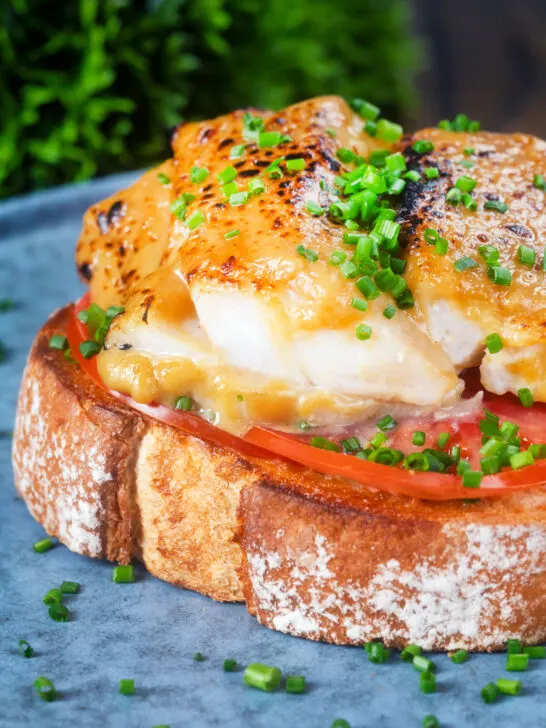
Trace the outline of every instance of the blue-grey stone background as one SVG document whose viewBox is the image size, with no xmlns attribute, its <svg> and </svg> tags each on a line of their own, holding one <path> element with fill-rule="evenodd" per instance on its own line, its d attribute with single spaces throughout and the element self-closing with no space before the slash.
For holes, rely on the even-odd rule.
<svg viewBox="0 0 546 728">
<path fill-rule="evenodd" d="M 71 725 L 80 728 L 151 728 L 162 723 L 173 728 L 193 727 L 252 728 L 329 728 L 334 718 L 345 718 L 353 728 L 418 728 L 426 714 L 435 713 L 443 728 L 536 728 L 546 725 L 546 662 L 536 661 L 523 676 L 524 694 L 486 706 L 479 695 L 481 686 L 505 674 L 503 655 L 475 655 L 464 665 L 453 665 L 445 655 L 435 656 L 438 667 L 438 692 L 432 696 L 419 694 L 419 675 L 395 654 L 386 665 L 372 666 L 362 648 L 347 648 L 313 643 L 269 631 L 248 615 L 242 605 L 224 605 L 155 580 L 139 567 L 137 583 L 121 586 L 111 582 L 111 565 L 74 555 L 61 545 L 42 555 L 33 553 L 32 544 L 44 535 L 15 494 L 10 462 L 10 433 L 13 424 L 18 386 L 32 338 L 51 311 L 78 296 L 82 289 L 74 273 L 73 252 L 85 207 L 125 185 L 134 176 L 125 175 L 6 201 L 0 207 L 0 298 L 13 298 L 17 308 L 0 316 L 0 337 L 7 349 L 7 358 L 0 366 L 0 622 L 0 728 L 54 728 Z M 223 659 L 234 658 L 242 665 L 256 660 L 276 665 L 286 674 L 305 674 L 310 687 L 306 695 L 267 694 L 245 687 L 241 672 L 223 673 Z M 67 624 L 52 622 L 42 601 L 44 594 L 65 579 L 82 582 L 81 594 L 67 599 L 73 619 Z M 33 680 L 43 674 L 54 681 L 60 698 L 49 705 L 34 694 Z M 136 694 L 130 698 L 118 694 L 120 678 L 135 678 Z M 17 653 L 18 639 L 27 639 L 35 649 L 35 656 L 26 660 Z M 197 650 L 207 657 L 202 663 L 192 659 Z"/>
</svg>

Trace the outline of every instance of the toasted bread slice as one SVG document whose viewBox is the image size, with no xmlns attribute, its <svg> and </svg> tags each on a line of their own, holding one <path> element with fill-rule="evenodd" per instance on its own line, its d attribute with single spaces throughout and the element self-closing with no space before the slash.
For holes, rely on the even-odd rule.
<svg viewBox="0 0 546 728">
<path fill-rule="evenodd" d="M 56 313 L 37 336 L 28 361 L 20 395 L 13 450 L 16 485 L 32 514 L 48 532 L 78 553 L 124 563 L 138 557 L 154 576 L 224 601 L 245 600 L 250 611 L 266 626 L 299 636 L 342 644 L 360 644 L 374 639 L 399 647 L 413 641 L 426 649 L 499 650 L 511 636 L 533 644 L 546 638 L 546 489 L 478 502 L 427 502 L 383 493 L 343 479 L 326 476 L 279 459 L 256 460 L 187 435 L 171 426 L 151 420 L 98 387 L 83 371 L 47 345 L 51 334 L 64 333 L 71 306 Z"/>
</svg>

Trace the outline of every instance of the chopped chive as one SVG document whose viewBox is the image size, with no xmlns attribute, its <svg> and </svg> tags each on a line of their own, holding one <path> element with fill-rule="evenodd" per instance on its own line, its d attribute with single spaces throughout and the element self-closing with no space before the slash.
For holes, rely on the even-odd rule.
<svg viewBox="0 0 546 728">
<path fill-rule="evenodd" d="M 425 140 L 419 140 L 412 144 L 412 148 L 416 153 L 420 154 L 424 154 L 429 152 L 434 149 L 434 145 L 431 141 Z"/>
<path fill-rule="evenodd" d="M 345 278 L 352 279 L 356 277 L 359 273 L 358 267 L 351 261 L 348 260 L 342 264 L 339 269 Z"/>
<path fill-rule="evenodd" d="M 330 265 L 338 266 L 345 262 L 347 256 L 345 252 L 341 251 L 334 251 L 329 257 L 328 261 Z"/>
<path fill-rule="evenodd" d="M 447 239 L 441 237 L 434 243 L 435 253 L 438 255 L 446 255 L 449 247 L 449 243 Z"/>
<path fill-rule="evenodd" d="M 366 311 L 368 308 L 368 303 L 366 300 L 358 298 L 353 298 L 351 301 L 351 306 L 356 309 L 360 311 Z"/>
<path fill-rule="evenodd" d="M 512 275 L 510 270 L 506 268 L 499 266 L 492 265 L 488 267 L 487 274 L 491 281 L 497 285 L 508 286 L 511 284 L 512 279 Z"/>
<path fill-rule="evenodd" d="M 170 184 L 171 180 L 170 179 L 166 174 L 162 173 L 158 173 L 157 178 L 159 182 L 163 185 L 166 185 Z"/>
<path fill-rule="evenodd" d="M 209 170 L 203 167 L 193 166 L 190 171 L 190 178 L 191 182 L 195 184 L 199 184 L 205 181 L 209 174 Z"/>
<path fill-rule="evenodd" d="M 116 583 L 132 583 L 135 581 L 134 574 L 134 567 L 131 565 L 118 565 L 113 568 L 112 580 Z"/>
<path fill-rule="evenodd" d="M 494 455 L 481 459 L 480 463 L 482 472 L 486 475 L 494 474 L 499 473 L 502 467 L 502 463 L 499 456 Z"/>
<path fill-rule="evenodd" d="M 80 589 L 80 584 L 76 582 L 72 581 L 63 581 L 60 587 L 61 594 L 67 594 L 71 595 L 79 593 Z"/>
<path fill-rule="evenodd" d="M 523 654 L 527 655 L 531 659 L 546 659 L 546 647 L 542 646 L 529 646 L 523 648 Z"/>
<path fill-rule="evenodd" d="M 359 439 L 356 437 L 352 437 L 339 441 L 343 451 L 348 454 L 352 454 L 362 449 L 362 446 Z"/>
<path fill-rule="evenodd" d="M 333 138 L 334 138 L 337 136 L 337 132 L 335 129 L 331 128 L 327 128 L 326 131 L 327 134 Z"/>
<path fill-rule="evenodd" d="M 426 694 L 430 694 L 436 692 L 436 679 L 435 675 L 431 672 L 422 672 L 420 675 L 420 689 L 422 693 Z"/>
<path fill-rule="evenodd" d="M 240 235 L 241 231 L 239 229 L 235 229 L 233 230 L 228 232 L 223 235 L 224 239 L 229 240 L 234 238 Z"/>
<path fill-rule="evenodd" d="M 60 603 L 54 603 L 49 606 L 48 613 L 51 619 L 58 622 L 65 622 L 69 621 L 69 617 L 70 613 L 67 607 Z"/>
<path fill-rule="evenodd" d="M 332 723 L 330 728 L 351 728 L 350 724 L 345 720 L 343 719 L 337 719 L 332 722 Z"/>
<path fill-rule="evenodd" d="M 320 258 L 317 252 L 308 248 L 302 245 L 298 245 L 296 248 L 296 252 L 305 259 L 310 262 L 315 262 Z"/>
<path fill-rule="evenodd" d="M 505 667 L 506 671 L 524 671 L 528 669 L 529 658 L 529 654 L 508 654 L 506 663 Z"/>
<path fill-rule="evenodd" d="M 501 338 L 498 333 L 493 333 L 486 336 L 485 341 L 485 345 L 489 353 L 493 354 L 497 353 L 503 349 L 503 343 Z"/>
<path fill-rule="evenodd" d="M 534 462 L 533 456 L 529 450 L 516 453 L 510 456 L 510 463 L 511 467 L 515 470 L 532 465 Z"/>
<path fill-rule="evenodd" d="M 359 324 L 356 328 L 356 336 L 359 340 L 364 341 L 371 339 L 372 330 L 370 326 L 363 324 Z"/>
<path fill-rule="evenodd" d="M 422 446 L 425 444 L 426 438 L 425 432 L 421 431 L 414 431 L 413 435 L 412 440 L 413 445 L 418 446 Z"/>
<path fill-rule="evenodd" d="M 236 670 L 237 664 L 236 660 L 232 659 L 225 659 L 223 663 L 223 668 L 224 672 L 233 672 Z"/>
<path fill-rule="evenodd" d="M 500 691 L 495 683 L 488 683 L 481 691 L 481 696 L 485 703 L 491 704 L 497 700 Z"/>
<path fill-rule="evenodd" d="M 239 190 L 238 185 L 234 182 L 230 182 L 228 183 L 223 185 L 222 188 L 222 192 L 225 197 L 229 199 L 230 198 L 232 194 L 236 194 Z"/>
<path fill-rule="evenodd" d="M 382 446 L 386 441 L 387 443 L 387 437 L 384 433 L 380 432 L 379 432 L 371 439 L 370 443 L 374 448 L 378 448 Z"/>
<path fill-rule="evenodd" d="M 311 446 L 319 449 L 326 450 L 334 452 L 340 452 L 340 447 L 335 443 L 327 438 L 319 436 L 311 437 L 310 444 Z"/>
<path fill-rule="evenodd" d="M 521 640 L 516 638 L 512 638 L 507 641 L 507 654 L 522 654 L 522 644 Z"/>
<path fill-rule="evenodd" d="M 32 657 L 34 653 L 34 650 L 28 641 L 24 640 L 19 640 L 18 647 L 19 652 L 23 657 L 28 658 Z"/>
<path fill-rule="evenodd" d="M 476 164 L 474 161 L 466 160 L 461 160 L 460 163 L 460 165 L 467 169 L 472 169 L 475 165 Z"/>
<path fill-rule="evenodd" d="M 249 192 L 245 191 L 241 191 L 243 192 L 238 192 L 231 194 L 229 198 L 229 202 L 231 206 L 239 206 L 243 205 L 247 203 L 250 197 Z"/>
<path fill-rule="evenodd" d="M 401 652 L 401 657 L 402 661 L 407 662 L 413 662 L 414 656 L 421 655 L 422 651 L 421 647 L 411 644 L 405 647 Z"/>
<path fill-rule="evenodd" d="M 290 159 L 286 160 L 286 167 L 288 171 L 292 172 L 301 171 L 305 169 L 306 163 L 304 158 L 298 158 L 294 159 Z"/>
<path fill-rule="evenodd" d="M 53 539 L 49 537 L 36 542 L 33 545 L 33 550 L 37 553 L 43 553 L 51 549 L 55 545 Z"/>
<path fill-rule="evenodd" d="M 461 203 L 463 198 L 463 194 L 460 189 L 456 187 L 452 187 L 446 192 L 445 199 L 448 204 L 456 206 Z"/>
<path fill-rule="evenodd" d="M 44 604 L 48 606 L 55 604 L 61 603 L 63 596 L 61 590 L 57 588 L 53 588 L 47 592 L 43 599 Z"/>
<path fill-rule="evenodd" d="M 395 174 L 400 173 L 406 169 L 406 162 L 404 156 L 400 152 L 396 152 L 386 157 L 385 162 L 386 167 L 388 172 Z"/>
<path fill-rule="evenodd" d="M 398 425 L 397 421 L 393 419 L 390 415 L 387 414 L 377 422 L 377 427 L 380 431 L 384 432 L 388 432 L 396 428 Z"/>
<path fill-rule="evenodd" d="M 369 276 L 362 276 L 356 283 L 356 285 L 362 294 L 369 300 L 373 300 L 379 297 L 381 294 L 379 289 L 374 282 Z"/>
<path fill-rule="evenodd" d="M 403 175 L 403 178 L 412 182 L 416 183 L 420 181 L 421 177 L 421 175 L 415 170 L 410 170 Z"/>
<path fill-rule="evenodd" d="M 508 205 L 504 202 L 499 200 L 487 200 L 484 204 L 484 209 L 494 211 L 501 213 L 505 213 L 508 209 Z"/>
<path fill-rule="evenodd" d="M 309 430 L 311 427 L 310 423 L 306 421 L 303 421 L 299 423 L 299 428 L 300 430 L 305 432 Z"/>
<path fill-rule="evenodd" d="M 0 313 L 5 313 L 10 311 L 14 309 L 15 308 L 15 304 L 12 299 L 6 298 L 4 299 L 0 299 Z"/>
<path fill-rule="evenodd" d="M 384 141 L 391 142 L 396 142 L 403 136 L 403 129 L 401 125 L 389 121 L 385 119 L 380 119 L 377 123 L 376 132 L 376 136 Z"/>
<path fill-rule="evenodd" d="M 120 679 L 119 684 L 119 690 L 120 694 L 128 696 L 130 695 L 134 695 L 135 691 L 134 680 L 132 679 Z"/>
<path fill-rule="evenodd" d="M 235 159 L 239 158 L 244 155 L 245 148 L 245 144 L 240 144 L 232 147 L 230 151 L 230 159 Z"/>
<path fill-rule="evenodd" d="M 468 193 L 464 193 L 463 196 L 463 203 L 465 207 L 469 210 L 474 212 L 477 210 L 478 206 L 476 200 Z"/>
<path fill-rule="evenodd" d="M 205 221 L 205 217 L 201 210 L 195 210 L 193 214 L 184 222 L 185 226 L 191 231 L 196 229 Z"/>
<path fill-rule="evenodd" d="M 454 267 L 458 272 L 462 272 L 466 270 L 474 268 L 478 266 L 477 262 L 471 258 L 467 256 L 463 256 L 454 262 Z"/>
<path fill-rule="evenodd" d="M 344 147 L 342 147 L 337 150 L 336 155 L 339 160 L 345 164 L 349 164 L 355 161 L 356 156 L 353 151 Z"/>
<path fill-rule="evenodd" d="M 435 671 L 435 667 L 434 663 L 423 655 L 419 654 L 414 656 L 412 662 L 413 665 L 416 670 L 422 673 L 429 672 L 431 673 Z"/>
<path fill-rule="evenodd" d="M 229 164 L 223 171 L 218 174 L 218 178 L 222 184 L 225 184 L 233 181 L 237 176 L 237 172 L 236 168 Z"/>
<path fill-rule="evenodd" d="M 542 174 L 536 174 L 533 179 L 533 183 L 535 187 L 542 190 L 546 190 L 546 180 Z"/>
<path fill-rule="evenodd" d="M 517 255 L 519 262 L 524 265 L 530 267 L 534 267 L 536 260 L 536 253 L 533 248 L 525 245 L 520 245 L 518 248 Z"/>
<path fill-rule="evenodd" d="M 542 459 L 546 458 L 546 445 L 542 444 L 532 444 L 528 448 L 534 459 Z"/>
<path fill-rule="evenodd" d="M 270 692 L 279 687 L 282 677 L 281 672 L 278 668 L 266 665 L 262 663 L 252 663 L 244 670 L 244 682 L 248 685 L 267 692 Z"/>
<path fill-rule="evenodd" d="M 516 696 L 520 694 L 522 689 L 522 683 L 518 680 L 513 680 L 500 678 L 496 681 L 496 685 L 500 693 L 508 695 Z"/>
<path fill-rule="evenodd" d="M 201 652 L 196 652 L 194 655 L 194 661 L 201 662 L 205 661 L 206 658 L 205 657 Z"/>
<path fill-rule="evenodd" d="M 463 175 L 456 180 L 455 187 L 465 193 L 471 193 L 475 188 L 477 184 L 477 181 L 470 177 Z"/>
<path fill-rule="evenodd" d="M 39 697 L 47 702 L 51 702 L 55 701 L 56 697 L 56 690 L 53 682 L 49 679 L 43 676 L 39 676 L 34 682 L 33 685 Z"/>
<path fill-rule="evenodd" d="M 265 185 L 261 178 L 255 178 L 250 181 L 248 185 L 249 196 L 256 196 L 262 194 L 266 189 Z"/>
<path fill-rule="evenodd" d="M 304 676 L 287 676 L 285 689 L 287 693 L 296 694 L 301 694 L 305 693 L 306 687 L 306 681 Z"/>
<path fill-rule="evenodd" d="M 383 311 L 383 316 L 388 319 L 392 319 L 395 315 L 397 310 L 396 306 L 392 304 L 388 304 Z"/>
<path fill-rule="evenodd" d="M 433 179 L 437 179 L 440 175 L 439 169 L 435 167 L 428 167 L 423 170 L 423 173 L 426 179 L 432 180 Z"/>
<path fill-rule="evenodd" d="M 53 335 L 49 341 L 49 348 L 64 351 L 68 346 L 68 340 L 66 336 L 60 335 Z"/>
<path fill-rule="evenodd" d="M 529 388 L 521 388 L 517 390 L 517 395 L 520 401 L 523 406 L 528 408 L 534 405 L 534 399 L 532 394 Z"/>
<path fill-rule="evenodd" d="M 386 662 L 390 656 L 390 652 L 388 648 L 386 648 L 382 642 L 370 642 L 365 647 L 369 661 L 375 664 L 382 664 Z"/>
<path fill-rule="evenodd" d="M 277 131 L 263 131 L 258 134 L 258 144 L 259 148 L 272 148 L 286 142 L 291 141 L 290 137 L 281 133 Z"/>
<path fill-rule="evenodd" d="M 311 214 L 315 216 L 319 216 L 324 214 L 325 210 L 321 206 L 315 202 L 311 200 L 307 201 L 305 206 L 307 211 Z"/>
<path fill-rule="evenodd" d="M 483 473 L 479 471 L 465 470 L 462 481 L 463 486 L 469 488 L 479 488 L 483 477 Z"/>
<path fill-rule="evenodd" d="M 81 354 L 85 359 L 89 359 L 94 356 L 98 354 L 101 350 L 101 346 L 98 342 L 89 340 L 80 343 L 79 348 Z"/>
<path fill-rule="evenodd" d="M 380 113 L 380 108 L 373 104 L 365 100 L 358 98 L 354 98 L 349 102 L 352 109 L 363 118 L 368 120 L 375 121 L 378 117 Z"/>
<path fill-rule="evenodd" d="M 486 264 L 491 266 L 495 265 L 499 262 L 500 258 L 500 253 L 498 249 L 494 246 L 488 245 L 483 245 L 478 248 L 479 255 L 485 260 Z"/>
<path fill-rule="evenodd" d="M 441 449 L 445 448 L 450 437 L 450 433 L 448 432 L 443 432 L 438 436 L 437 441 L 437 446 Z"/>
<path fill-rule="evenodd" d="M 187 412 L 192 410 L 194 404 L 193 399 L 187 396 L 181 396 L 176 399 L 175 404 L 175 410 L 185 411 Z"/>
<path fill-rule="evenodd" d="M 460 664 L 467 661 L 469 656 L 467 650 L 463 649 L 459 649 L 450 656 L 451 661 L 455 664 Z"/>
<path fill-rule="evenodd" d="M 423 728 L 441 728 L 439 720 L 432 714 L 424 716 L 422 724 Z"/>
</svg>

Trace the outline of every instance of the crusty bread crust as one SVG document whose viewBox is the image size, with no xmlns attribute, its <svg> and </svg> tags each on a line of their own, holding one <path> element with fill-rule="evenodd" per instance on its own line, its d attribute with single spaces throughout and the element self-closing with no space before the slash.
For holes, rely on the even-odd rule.
<svg viewBox="0 0 546 728">
<path fill-rule="evenodd" d="M 248 609 L 266 626 L 298 636 L 344 644 L 359 644 L 375 638 L 397 647 L 414 641 L 427 649 L 499 650 L 509 637 L 519 637 L 531 644 L 546 639 L 546 489 L 473 503 L 421 501 L 370 490 L 354 482 L 323 475 L 282 460 L 256 460 L 187 435 L 168 425 L 151 420 L 97 387 L 84 371 L 47 346 L 51 334 L 65 332 L 70 306 L 56 313 L 37 336 L 27 364 L 20 395 L 13 448 L 16 485 L 32 514 L 49 532 L 78 553 L 125 563 L 136 556 L 155 576 L 224 601 L 246 600 Z"/>
</svg>

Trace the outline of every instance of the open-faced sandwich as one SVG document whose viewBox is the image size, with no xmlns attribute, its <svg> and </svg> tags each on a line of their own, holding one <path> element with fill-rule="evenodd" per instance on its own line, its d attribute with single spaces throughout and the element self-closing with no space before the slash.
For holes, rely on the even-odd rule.
<svg viewBox="0 0 546 728">
<path fill-rule="evenodd" d="M 276 112 L 247 110 L 177 128 L 172 137 L 173 157 L 123 191 L 87 210 L 76 254 L 79 275 L 90 287 L 83 299 L 55 313 L 39 333 L 31 351 L 20 394 L 13 453 L 17 487 L 34 517 L 73 551 L 125 563 L 138 558 L 156 576 L 223 601 L 244 600 L 263 625 L 292 634 L 339 643 L 359 644 L 375 639 L 397 646 L 412 642 L 429 649 L 497 649 L 515 635 L 530 644 L 546 638 L 546 411 L 546 145 L 530 135 L 487 133 L 465 116 L 407 136 L 369 103 L 325 96 Z"/>
</svg>

